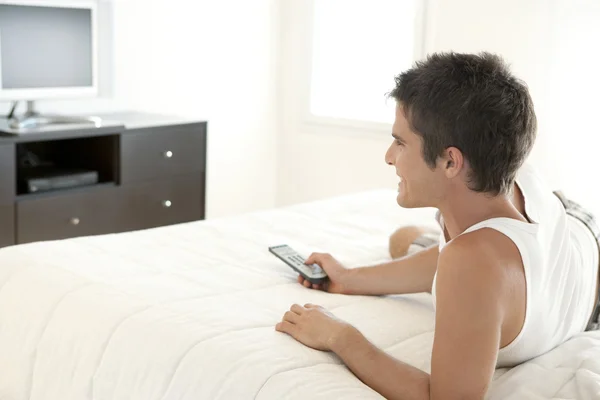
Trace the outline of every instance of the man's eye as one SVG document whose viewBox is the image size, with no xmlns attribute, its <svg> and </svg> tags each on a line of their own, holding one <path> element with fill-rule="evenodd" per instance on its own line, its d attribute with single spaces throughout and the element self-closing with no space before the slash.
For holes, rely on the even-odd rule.
<svg viewBox="0 0 600 400">
<path fill-rule="evenodd" d="M 396 138 L 395 143 L 398 145 L 403 145 L 403 142 L 397 139 Z"/>
</svg>

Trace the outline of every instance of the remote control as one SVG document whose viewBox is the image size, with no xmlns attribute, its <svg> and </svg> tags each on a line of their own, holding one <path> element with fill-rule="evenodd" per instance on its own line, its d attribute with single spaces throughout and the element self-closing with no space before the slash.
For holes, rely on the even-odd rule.
<svg viewBox="0 0 600 400">
<path fill-rule="evenodd" d="M 314 284 L 321 284 L 327 279 L 327 275 L 323 269 L 319 265 L 315 264 L 309 265 L 305 264 L 305 259 L 289 246 L 284 244 L 276 246 L 269 247 L 269 251 L 287 264 L 307 280 Z"/>
</svg>

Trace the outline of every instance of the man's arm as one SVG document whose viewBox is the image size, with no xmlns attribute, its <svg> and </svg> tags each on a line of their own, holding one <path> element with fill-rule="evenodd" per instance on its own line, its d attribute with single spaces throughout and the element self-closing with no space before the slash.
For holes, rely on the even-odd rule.
<svg viewBox="0 0 600 400">
<path fill-rule="evenodd" d="M 390 356 L 373 345 L 352 326 L 345 327 L 333 341 L 331 348 L 344 362 L 358 378 L 388 399 L 442 399 L 446 400 L 461 399 L 483 399 L 494 373 L 500 340 L 503 312 L 501 297 L 503 277 L 502 269 L 477 251 L 467 242 L 471 239 L 465 235 L 446 247 L 440 257 L 436 290 L 437 297 L 435 334 L 432 357 L 431 376 Z"/>
<path fill-rule="evenodd" d="M 421 400 L 430 399 L 430 375 L 423 371 L 398 360 L 373 345 L 355 328 L 348 326 L 333 343 L 331 350 L 336 353 L 351 371 L 363 382 L 389 400 Z"/>
<path fill-rule="evenodd" d="M 431 292 L 433 279 L 436 271 L 439 253 L 438 246 L 433 246 L 397 260 L 374 266 L 355 268 L 348 271 L 349 275 L 347 290 L 347 294 L 366 295 L 380 295 Z"/>
<path fill-rule="evenodd" d="M 483 399 L 487 391 L 495 370 L 501 339 L 502 326 L 507 308 L 505 292 L 511 291 L 507 284 L 510 278 L 505 268 L 489 250 L 490 244 L 494 242 L 493 236 L 503 234 L 486 229 L 459 236 L 444 249 L 440 258 L 436 286 L 436 327 L 432 355 L 431 374 L 431 399 Z"/>
</svg>

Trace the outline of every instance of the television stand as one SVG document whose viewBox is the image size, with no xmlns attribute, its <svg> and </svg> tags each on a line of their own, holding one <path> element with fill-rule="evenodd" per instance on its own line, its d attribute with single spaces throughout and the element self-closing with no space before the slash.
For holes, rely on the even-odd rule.
<svg viewBox="0 0 600 400">
<path fill-rule="evenodd" d="M 56 126 L 19 134 L 0 120 L 0 247 L 17 244 L 146 229 L 205 219 L 207 122 L 134 112 L 119 112 L 101 115 L 104 124 L 100 127 L 88 127 Z M 77 171 L 84 173 L 86 177 L 73 178 Z"/>
<path fill-rule="evenodd" d="M 11 129 L 17 130 L 40 129 L 52 125 L 89 125 L 92 127 L 100 127 L 102 124 L 102 118 L 91 116 L 87 117 L 75 116 L 51 115 L 43 115 L 36 111 L 35 112 L 34 101 L 27 101 L 27 110 L 23 115 L 15 116 L 15 111 L 19 102 L 14 102 L 8 117 L 8 124 Z"/>
</svg>

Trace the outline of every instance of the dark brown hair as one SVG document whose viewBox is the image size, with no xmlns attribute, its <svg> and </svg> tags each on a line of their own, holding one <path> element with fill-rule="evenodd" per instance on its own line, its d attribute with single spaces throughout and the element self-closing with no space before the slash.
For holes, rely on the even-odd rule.
<svg viewBox="0 0 600 400">
<path fill-rule="evenodd" d="M 388 95 L 394 98 L 403 109 L 413 131 L 422 137 L 424 159 L 431 168 L 435 167 L 436 161 L 446 148 L 455 147 L 460 150 L 470 166 L 469 177 L 469 189 L 494 195 L 509 193 L 518 170 L 529 154 L 535 140 L 537 127 L 536 117 L 532 100 L 525 84 L 514 76 L 499 56 L 485 52 L 478 54 L 463 54 L 450 52 L 432 54 L 395 78 L 396 87 Z"/>
</svg>

